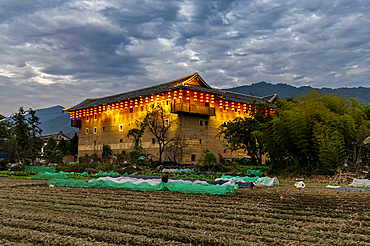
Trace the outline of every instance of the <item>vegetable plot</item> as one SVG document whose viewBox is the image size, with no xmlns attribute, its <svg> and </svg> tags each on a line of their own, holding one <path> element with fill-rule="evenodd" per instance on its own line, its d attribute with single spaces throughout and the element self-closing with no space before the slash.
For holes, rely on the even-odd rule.
<svg viewBox="0 0 370 246">
<path fill-rule="evenodd" d="M 59 187 L 49 188 L 45 180 L 28 180 L 12 178 L 0 178 L 0 244 L 49 245 L 205 245 L 364 245 L 370 244 L 370 213 L 367 209 L 370 192 L 353 191 L 338 191 L 319 186 L 308 185 L 305 189 L 295 189 L 292 184 L 285 184 L 268 188 L 237 189 L 235 195 L 215 196 L 207 194 L 188 194 L 164 191 L 135 191 L 123 189 L 102 189 Z"/>
</svg>

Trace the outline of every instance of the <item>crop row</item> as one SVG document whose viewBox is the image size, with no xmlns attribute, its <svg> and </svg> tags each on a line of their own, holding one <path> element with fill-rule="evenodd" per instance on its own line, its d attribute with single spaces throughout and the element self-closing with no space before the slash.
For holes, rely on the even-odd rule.
<svg viewBox="0 0 370 246">
<path fill-rule="evenodd" d="M 148 200 L 159 200 L 158 206 L 176 207 L 177 206 L 192 206 L 196 210 L 213 209 L 215 203 L 232 214 L 235 207 L 240 208 L 250 209 L 249 204 L 246 203 L 240 200 L 233 201 L 231 196 L 227 204 L 222 203 L 217 200 L 212 200 L 208 197 L 204 195 L 199 195 L 197 199 L 187 198 L 187 199 L 182 196 L 182 199 L 167 199 L 162 196 L 158 196 L 158 193 L 165 193 L 165 192 L 152 192 L 155 196 L 152 195 L 146 196 L 148 192 L 135 192 L 129 196 L 125 194 L 119 195 L 113 195 L 110 193 L 90 192 L 83 196 L 78 196 L 79 193 L 67 192 L 69 193 L 61 193 L 64 195 L 58 198 L 58 202 L 71 204 L 75 203 L 77 204 L 82 201 L 87 202 L 84 200 L 92 201 L 84 204 L 87 206 L 96 206 L 98 201 L 109 206 L 116 206 L 115 204 L 122 206 L 121 202 L 118 200 L 125 200 L 127 206 L 142 205 L 147 204 Z M 317 205 L 311 203 L 310 206 L 304 206 L 304 207 L 292 204 L 279 198 L 271 199 L 258 201 L 258 207 L 273 207 L 283 213 L 291 213 L 297 215 L 303 215 L 309 212 L 318 216 L 322 216 L 327 214 L 336 218 L 339 216 L 344 216 L 348 212 L 357 211 L 366 207 L 366 200 L 357 200 L 350 203 L 346 202 L 335 204 L 335 201 L 328 201 L 329 204 L 325 204 L 324 201 L 320 201 L 321 206 L 317 207 Z M 47 192 L 53 189 L 46 189 L 41 192 L 35 187 L 35 193 L 31 190 L 28 192 L 40 194 L 40 196 L 29 198 L 40 201 L 48 201 L 55 200 L 55 194 L 63 189 L 54 190 L 51 194 Z M 23 197 L 23 193 L 19 191 L 18 196 L 16 193 L 11 194 L 12 198 Z M 332 213 L 334 208 L 338 213 Z M 164 195 L 168 196 L 168 192 Z M 72 189 L 67 190 L 71 191 Z"/>
<path fill-rule="evenodd" d="M 72 226 L 94 228 L 98 225 L 104 224 L 105 225 L 97 228 L 102 229 L 113 228 L 117 220 L 129 224 L 134 224 L 140 226 L 153 224 L 154 225 L 166 227 L 170 226 L 184 229 L 213 231 L 226 232 L 242 234 L 252 233 L 259 230 L 266 234 L 266 230 L 272 233 L 280 233 L 281 236 L 285 233 L 292 235 L 297 232 L 301 227 L 300 236 L 309 235 L 319 236 L 323 238 L 330 238 L 333 231 L 333 225 L 328 225 L 320 226 L 315 223 L 297 223 L 287 224 L 267 223 L 266 219 L 249 218 L 252 220 L 255 219 L 258 221 L 245 223 L 238 221 L 234 221 L 233 224 L 227 224 L 224 219 L 212 219 L 204 217 L 190 217 L 181 215 L 173 216 L 169 219 L 165 212 L 152 214 L 146 213 L 127 214 L 115 215 L 115 211 L 111 211 L 112 217 L 104 216 L 104 221 L 98 221 L 100 217 L 93 213 L 89 213 L 84 217 L 74 217 L 67 221 L 63 218 L 55 218 L 54 215 L 37 213 L 37 215 L 29 212 L 18 213 L 14 211 L 6 213 L 3 210 L 3 217 L 11 216 L 14 218 L 21 218 L 33 220 L 46 221 L 57 223 L 64 223 Z M 369 230 L 366 228 L 358 228 L 355 224 L 348 226 L 343 222 L 340 234 L 334 235 L 334 238 L 348 239 L 348 240 L 356 238 L 364 241 L 368 241 Z M 111 226 L 107 221 L 113 221 Z"/>
<path fill-rule="evenodd" d="M 149 213 L 138 211 L 128 211 L 128 215 L 125 210 L 94 208 L 90 207 L 86 208 L 73 206 L 68 207 L 62 206 L 60 211 L 65 213 L 68 210 L 73 210 L 74 214 L 72 216 L 78 216 L 75 214 L 84 214 L 91 218 L 97 218 L 102 217 L 106 219 L 117 219 L 126 222 L 131 221 L 137 221 L 141 223 L 150 223 L 163 226 L 168 229 L 168 226 L 179 227 L 186 229 L 197 229 L 208 231 L 230 231 L 230 233 L 247 234 L 252 234 L 257 233 L 260 235 L 268 234 L 280 238 L 292 239 L 301 239 L 311 235 L 323 238 L 331 238 L 330 225 L 323 228 L 311 228 L 311 230 L 301 230 L 299 234 L 295 235 L 296 233 L 301 228 L 309 227 L 310 224 L 298 223 L 294 226 L 289 226 L 276 224 L 266 215 L 267 218 L 263 218 L 253 217 L 247 218 L 243 221 L 238 221 L 238 220 L 226 222 L 225 218 L 220 218 L 189 216 L 169 214 L 164 211 L 157 211 Z M 351 240 L 354 238 L 353 233 L 369 233 L 366 231 L 354 231 L 355 227 L 348 229 L 348 235 L 345 227 L 339 237 L 343 239 Z M 40 220 L 52 221 L 52 218 L 41 218 Z M 306 241 L 315 242 L 316 238 L 311 238 L 311 240 L 306 239 Z M 33 203 L 28 207 L 35 207 Z M 55 206 L 52 211 L 58 210 Z M 20 217 L 25 217 L 23 213 Z M 365 235 L 362 240 L 366 240 Z M 52 209 L 48 206 L 45 206 L 49 209 Z M 292 238 L 291 234 L 296 236 Z"/>
<path fill-rule="evenodd" d="M 289 198 L 282 199 L 278 196 L 271 196 L 271 193 L 268 199 L 261 197 L 258 202 L 259 206 L 273 207 L 282 211 L 289 211 L 300 214 L 299 211 L 314 213 L 321 217 L 324 214 L 331 214 L 331 216 L 337 217 L 347 213 L 361 209 L 367 206 L 365 198 L 361 200 L 357 199 L 353 201 L 345 201 L 337 199 L 329 199 L 325 197 L 316 197 L 315 199 L 321 202 L 312 203 L 312 197 L 305 197 L 300 194 L 296 201 L 292 202 Z M 99 192 L 93 191 L 80 194 L 81 193 L 69 192 L 74 188 L 68 188 L 68 192 L 64 192 L 63 195 L 65 202 L 73 203 L 75 201 L 83 200 L 87 198 L 92 201 L 91 205 L 95 206 L 94 196 L 99 196 L 99 201 L 103 202 L 122 199 L 126 200 L 128 205 L 135 202 L 140 203 L 146 203 L 148 199 L 145 193 L 150 193 L 148 192 L 140 192 L 145 194 L 137 197 L 137 193 L 132 194 L 130 191 L 122 192 L 108 191 Z M 230 196 L 227 202 L 223 199 L 199 195 L 197 196 L 190 196 L 190 198 L 184 199 L 180 199 L 181 204 L 190 205 L 200 208 L 212 206 L 216 203 L 225 208 L 229 208 L 234 206 L 239 207 L 244 204 L 241 199 L 237 200 Z M 154 200 L 160 200 L 162 205 L 172 207 L 180 202 L 177 200 L 165 199 L 168 194 L 167 192 L 152 192 L 147 196 Z M 43 195 L 47 200 L 48 194 L 51 200 L 57 191 L 49 191 L 45 189 Z M 334 208 L 338 213 L 331 213 Z M 250 197 L 248 199 L 254 199 L 256 198 Z M 58 192 L 62 190 L 58 188 Z M 87 207 L 90 204 L 86 204 Z M 23 196 L 23 194 L 18 195 Z M 202 202 L 197 202 L 197 200 Z"/>
<path fill-rule="evenodd" d="M 216 201 L 210 201 L 209 197 L 200 194 L 197 199 L 187 199 L 182 196 L 182 199 L 169 199 L 162 197 L 158 197 L 157 194 L 162 192 L 152 192 L 156 196 L 146 196 L 145 192 L 135 192 L 133 196 L 104 194 L 97 192 L 91 192 L 84 197 L 75 196 L 77 192 L 69 192 L 73 189 L 68 190 L 68 194 L 73 196 L 67 196 L 67 193 L 61 193 L 57 200 L 55 198 L 55 194 L 62 190 L 55 190 L 51 193 L 47 194 L 50 189 L 39 190 L 40 186 L 33 189 L 28 189 L 31 194 L 38 195 L 28 198 L 31 200 L 36 200 L 42 202 L 50 202 L 54 201 L 71 204 L 78 204 L 83 200 L 86 206 L 97 206 L 99 202 L 107 205 L 105 206 L 122 206 L 122 201 L 123 199 L 128 206 L 139 206 L 147 204 L 148 200 L 153 200 L 160 206 L 172 207 L 181 209 L 181 206 L 191 206 L 198 211 L 205 211 L 205 209 L 214 209 L 214 204 L 217 203 L 219 207 L 226 210 L 230 213 L 237 213 L 241 209 L 251 209 L 249 204 L 242 201 L 229 201 L 229 204 L 225 205 Z M 366 207 L 366 200 L 358 201 L 353 202 L 353 203 L 357 202 L 357 207 L 356 204 L 344 203 L 339 206 L 332 203 L 328 206 L 320 202 L 322 206 L 317 208 L 313 203 L 310 207 L 300 208 L 279 199 L 270 199 L 269 202 L 257 202 L 259 207 L 273 208 L 282 213 L 289 213 L 297 215 L 304 215 L 308 212 L 320 216 L 327 215 L 336 217 L 341 216 L 346 216 L 345 212 L 357 211 Z M 18 192 L 12 188 L 12 193 L 1 196 L 15 199 L 19 198 L 24 199 L 23 191 Z M 334 209 L 338 213 L 331 213 Z M 171 194 L 171 196 L 176 196 L 176 194 Z M 136 198 L 140 196 L 140 200 Z"/>
<path fill-rule="evenodd" d="M 167 192 L 143 192 L 114 189 L 92 189 L 59 187 L 49 188 L 44 184 L 25 181 L 22 186 L 8 185 L 0 177 L 0 241 L 48 245 L 104 245 L 113 244 L 148 245 L 264 245 L 287 245 L 291 244 L 310 245 L 315 244 L 326 245 L 330 244 L 353 245 L 370 244 L 370 215 L 367 209 L 368 193 L 333 191 L 315 188 L 303 190 L 293 189 L 288 185 L 266 189 L 239 189 L 235 195 L 227 196 L 214 196 L 198 194 L 183 194 Z"/>
<path fill-rule="evenodd" d="M 149 212 L 150 213 L 157 213 L 165 210 L 167 214 L 171 214 L 171 216 L 178 214 L 185 214 L 191 216 L 197 216 L 211 218 L 219 218 L 221 213 L 223 214 L 222 219 L 229 221 L 254 222 L 262 221 L 258 219 L 254 217 L 265 217 L 269 218 L 268 223 L 272 223 L 276 220 L 288 220 L 298 222 L 300 221 L 304 223 L 322 221 L 328 224 L 333 223 L 337 223 L 341 220 L 347 220 L 347 218 L 342 218 L 335 213 L 332 213 L 331 216 L 323 216 L 310 211 L 303 211 L 281 210 L 276 209 L 265 206 L 258 206 L 252 205 L 248 208 L 243 206 L 227 207 L 204 204 L 203 208 L 195 204 L 197 203 L 187 205 L 179 202 L 170 206 L 162 203 L 162 201 L 153 202 L 149 200 L 146 202 L 134 203 L 126 200 L 126 199 L 110 201 L 104 200 L 106 199 L 100 200 L 96 197 L 86 200 L 75 200 L 69 201 L 63 198 L 61 198 L 50 200 L 43 200 L 38 194 L 23 200 L 19 196 L 16 200 L 14 196 L 3 197 L 7 202 L 16 203 L 21 205 L 31 204 L 36 207 L 39 205 L 47 206 L 53 209 L 54 204 L 59 205 L 67 205 L 77 210 L 80 206 L 84 211 L 90 207 L 103 209 L 103 208 L 122 211 L 123 210 L 129 213 L 133 213 L 140 207 L 139 213 Z M 361 220 L 364 226 L 369 226 L 369 216 L 362 216 Z M 189 211 L 189 206 L 192 208 Z"/>
</svg>

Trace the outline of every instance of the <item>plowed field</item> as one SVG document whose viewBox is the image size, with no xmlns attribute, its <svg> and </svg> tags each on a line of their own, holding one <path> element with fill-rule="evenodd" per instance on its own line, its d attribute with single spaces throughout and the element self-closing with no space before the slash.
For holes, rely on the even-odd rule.
<svg viewBox="0 0 370 246">
<path fill-rule="evenodd" d="M 39 181 L 11 178 L 0 178 L 0 245 L 209 245 L 370 245 L 370 191 L 339 191 L 320 186 L 309 185 L 304 189 L 296 189 L 291 183 L 268 188 L 238 189 L 235 194 L 224 196 L 217 196 L 197 194 L 185 194 L 166 192 L 143 192 L 118 189 L 92 189 L 59 187 L 49 188 L 46 181 Z"/>
</svg>

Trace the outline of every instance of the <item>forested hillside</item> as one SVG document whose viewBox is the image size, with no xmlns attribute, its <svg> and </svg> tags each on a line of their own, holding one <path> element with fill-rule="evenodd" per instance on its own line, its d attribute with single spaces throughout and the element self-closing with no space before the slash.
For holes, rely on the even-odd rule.
<svg viewBox="0 0 370 246">
<path fill-rule="evenodd" d="M 365 87 L 347 88 L 346 87 L 334 89 L 330 88 L 314 88 L 310 86 L 296 87 L 286 84 L 278 83 L 280 84 L 274 84 L 268 83 L 263 81 L 263 82 L 256 83 L 251 85 L 247 85 L 226 89 L 226 90 L 239 93 L 246 94 L 251 94 L 257 96 L 264 96 L 272 94 L 277 94 L 281 98 L 287 98 L 293 96 L 291 95 L 307 94 L 307 91 L 314 89 L 319 92 L 340 94 L 347 98 L 352 97 L 357 99 L 361 102 L 367 105 L 370 104 L 370 88 Z"/>
</svg>

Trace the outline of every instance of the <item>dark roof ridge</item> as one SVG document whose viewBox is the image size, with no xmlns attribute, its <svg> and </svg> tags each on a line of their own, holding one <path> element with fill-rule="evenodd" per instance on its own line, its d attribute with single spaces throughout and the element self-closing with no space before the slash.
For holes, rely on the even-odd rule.
<svg viewBox="0 0 370 246">
<path fill-rule="evenodd" d="M 277 94 L 272 94 L 270 95 L 266 95 L 268 96 L 261 97 L 261 99 L 266 100 L 269 102 L 272 102 L 280 98 L 278 96 Z"/>
<path fill-rule="evenodd" d="M 261 97 L 234 92 L 229 91 L 215 88 L 213 88 L 206 83 L 197 72 L 187 76 L 174 80 L 160 84 L 135 90 L 122 93 L 99 98 L 88 98 L 74 106 L 67 108 L 62 111 L 69 112 L 99 105 L 101 105 L 137 98 L 155 93 L 159 93 L 174 89 L 183 89 L 198 90 L 213 93 L 218 93 L 226 100 L 236 101 L 240 101 L 246 103 L 250 103 L 256 101 L 272 102 L 277 96 L 276 94 L 271 96 Z M 195 78 L 199 78 L 204 86 L 191 85 L 187 86 L 185 82 Z"/>
<path fill-rule="evenodd" d="M 252 95 L 245 94 L 237 92 L 229 91 L 221 89 L 217 89 L 220 90 L 229 94 L 233 94 L 245 96 L 255 97 L 256 98 L 260 99 L 263 97 L 259 97 Z"/>
<path fill-rule="evenodd" d="M 233 94 L 239 96 L 248 97 L 258 99 L 262 100 L 261 99 L 264 97 L 260 97 L 252 95 L 245 94 L 236 92 L 229 91 L 220 89 L 217 90 L 220 90 L 226 94 Z"/>
<path fill-rule="evenodd" d="M 163 83 L 152 86 L 145 87 L 138 89 L 126 92 L 121 93 L 108 96 L 97 98 L 88 98 L 85 100 L 96 100 L 103 99 L 107 98 L 120 96 L 125 94 L 128 93 L 133 93 L 138 92 L 142 90 L 145 90 L 158 87 L 175 83 L 181 80 L 186 78 L 186 80 L 190 79 L 190 78 L 200 74 L 197 73 L 197 72 L 192 74 L 178 79 Z"/>
<path fill-rule="evenodd" d="M 99 98 L 88 98 L 86 99 L 74 106 L 64 109 L 64 111 L 69 112 L 74 110 L 78 110 L 83 108 L 88 107 L 99 105 L 106 104 L 122 100 L 126 100 L 132 98 L 140 97 L 142 93 L 139 92 L 145 92 L 149 94 L 153 93 L 157 93 L 162 90 L 166 90 L 169 89 L 172 84 L 175 84 L 181 81 L 181 80 L 185 81 L 197 76 L 200 77 L 198 73 L 197 72 L 187 76 L 174 80 L 156 85 L 139 89 L 118 94 L 108 96 Z"/>
</svg>

